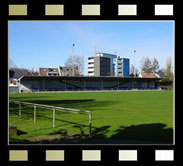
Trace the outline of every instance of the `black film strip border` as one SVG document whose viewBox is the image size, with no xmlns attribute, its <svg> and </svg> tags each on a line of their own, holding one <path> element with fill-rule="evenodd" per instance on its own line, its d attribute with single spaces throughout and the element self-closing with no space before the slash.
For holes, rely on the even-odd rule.
<svg viewBox="0 0 183 166">
<path fill-rule="evenodd" d="M 2 14 L 7 17 L 3 20 L 16 20 L 36 19 L 40 20 L 51 19 L 57 19 L 61 20 L 67 19 L 71 20 L 74 19 L 97 19 L 101 20 L 102 19 L 106 20 L 110 19 L 119 20 L 132 20 L 130 19 L 146 20 L 150 19 L 151 20 L 175 20 L 176 15 L 175 6 L 175 1 L 171 0 L 163 1 L 150 1 L 142 2 L 141 0 L 127 1 L 118 1 L 116 0 L 111 3 L 103 1 L 92 1 L 88 0 L 84 1 L 79 0 L 74 2 L 70 1 L 62 0 L 54 0 L 52 1 L 44 0 L 40 2 L 34 2 L 30 0 L 20 0 L 18 1 L 14 0 L 10 0 L 6 5 L 6 11 Z M 0 151 L 0 162 L 5 161 L 7 165 L 38 165 L 62 165 L 72 165 L 73 163 L 77 163 L 81 165 L 105 165 L 109 163 L 115 165 L 129 165 L 130 161 L 119 161 L 119 150 L 137 150 L 138 157 L 137 161 L 133 161 L 132 165 L 170 165 L 178 165 L 182 160 L 180 156 L 183 156 L 182 146 L 177 147 L 169 145 L 165 146 L 113 146 L 98 146 L 78 146 L 74 147 L 64 146 L 61 147 L 53 146 L 52 147 L 46 146 L 41 147 L 37 146 L 20 147 L 18 146 L 6 146 L 6 136 L 0 139 L 5 143 L 2 147 L 5 148 Z M 64 150 L 65 157 L 63 162 L 49 162 L 45 160 L 45 151 L 50 149 L 57 150 Z M 45 4 L 64 4 L 64 16 L 45 16 Z M 100 4 L 100 16 L 81 16 L 81 4 Z M 118 16 L 118 4 L 137 4 L 137 16 Z M 88 162 L 82 161 L 82 150 L 86 149 L 95 150 L 101 150 L 101 161 L 94 162 Z M 8 8 L 10 4 L 26 4 L 28 8 L 27 16 L 9 16 L 8 13 L 9 9 Z M 154 8 L 156 4 L 166 4 L 173 5 L 173 16 L 155 16 L 154 12 Z M 12 150 L 28 150 L 28 162 L 13 161 L 9 161 L 9 152 Z M 174 157 L 173 161 L 155 161 L 155 150 L 168 150 L 173 151 Z M 6 37 L 7 31 L 6 32 L 7 25 L 4 21 L 2 24 L 4 32 L 3 39 L 7 38 Z M 176 117 L 176 121 L 180 120 L 182 113 L 179 113 Z M 176 141 L 178 142 L 182 141 L 178 137 L 178 131 L 176 131 Z M 0 53 L 6 54 L 8 50 L 5 50 Z M 5 133 L 7 129 L 3 129 L 3 133 Z M 2 74 L 5 78 L 6 73 Z M 178 130 L 183 128 L 177 127 Z M 2 41 L 6 43 L 6 40 L 2 40 Z M 2 84 L 6 85 L 6 82 Z M 6 106 L 2 107 L 6 109 Z M 5 113 L 2 114 L 5 115 Z"/>
</svg>

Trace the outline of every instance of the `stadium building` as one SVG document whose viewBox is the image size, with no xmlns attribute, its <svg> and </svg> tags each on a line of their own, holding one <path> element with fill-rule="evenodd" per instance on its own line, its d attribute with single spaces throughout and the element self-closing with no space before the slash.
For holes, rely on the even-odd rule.
<svg viewBox="0 0 183 166">
<path fill-rule="evenodd" d="M 9 71 L 9 91 L 12 93 L 18 93 L 19 91 L 19 81 L 18 81 L 21 77 L 26 76 L 31 76 L 35 75 L 38 76 L 38 72 L 31 71 L 27 69 L 21 68 L 10 68 Z"/>
<path fill-rule="evenodd" d="M 20 93 L 25 92 L 30 92 L 51 91 L 82 91 L 86 90 L 90 91 L 101 90 L 126 90 L 141 89 L 139 90 L 148 89 L 159 89 L 159 80 L 162 78 L 151 78 L 129 77 L 106 77 L 108 76 L 92 77 L 86 76 L 80 77 L 54 76 L 24 76 L 18 79 L 19 91 Z"/>
</svg>

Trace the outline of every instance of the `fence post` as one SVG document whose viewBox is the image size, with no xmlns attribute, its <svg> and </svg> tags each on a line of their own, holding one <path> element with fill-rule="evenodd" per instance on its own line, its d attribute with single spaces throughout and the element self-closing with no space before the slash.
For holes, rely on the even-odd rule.
<svg viewBox="0 0 183 166">
<path fill-rule="evenodd" d="M 91 124 L 92 126 L 91 120 L 92 119 L 91 115 L 92 117 L 91 112 L 89 112 L 89 138 L 91 138 Z"/>
<path fill-rule="evenodd" d="M 21 118 L 21 103 L 19 103 L 19 118 Z"/>
<path fill-rule="evenodd" d="M 34 124 L 36 121 L 36 105 L 34 105 Z"/>
<path fill-rule="evenodd" d="M 53 128 L 55 128 L 55 108 L 53 108 Z"/>
</svg>

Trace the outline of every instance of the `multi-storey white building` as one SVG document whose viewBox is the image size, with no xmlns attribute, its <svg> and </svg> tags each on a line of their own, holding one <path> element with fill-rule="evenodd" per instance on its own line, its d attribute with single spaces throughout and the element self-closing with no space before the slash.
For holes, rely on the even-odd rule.
<svg viewBox="0 0 183 166">
<path fill-rule="evenodd" d="M 96 52 L 95 57 L 89 57 L 88 60 L 88 75 L 91 76 L 115 76 L 115 65 L 114 61 L 117 57 L 116 55 L 104 53 L 97 53 Z"/>
<path fill-rule="evenodd" d="M 88 75 L 90 76 L 94 76 L 94 57 L 89 57 L 88 60 Z"/>
</svg>

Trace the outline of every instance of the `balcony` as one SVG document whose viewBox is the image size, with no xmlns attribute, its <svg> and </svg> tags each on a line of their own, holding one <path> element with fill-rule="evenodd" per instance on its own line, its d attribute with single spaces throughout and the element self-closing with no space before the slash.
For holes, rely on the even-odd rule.
<svg viewBox="0 0 183 166">
<path fill-rule="evenodd" d="M 92 73 L 88 73 L 88 76 L 94 76 L 94 72 Z"/>
<path fill-rule="evenodd" d="M 88 68 L 91 67 L 93 67 L 94 69 L 94 64 L 88 64 Z"/>
<path fill-rule="evenodd" d="M 94 59 L 88 59 L 88 63 L 94 63 Z"/>
<path fill-rule="evenodd" d="M 88 68 L 88 72 L 94 72 L 94 68 Z"/>
</svg>

